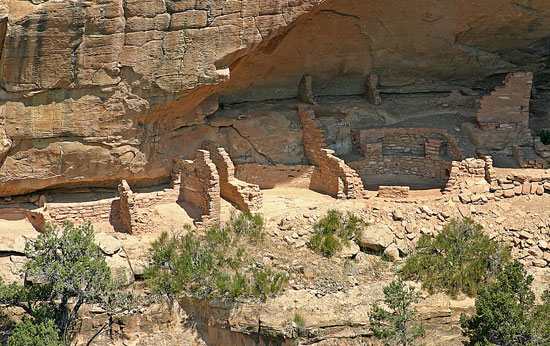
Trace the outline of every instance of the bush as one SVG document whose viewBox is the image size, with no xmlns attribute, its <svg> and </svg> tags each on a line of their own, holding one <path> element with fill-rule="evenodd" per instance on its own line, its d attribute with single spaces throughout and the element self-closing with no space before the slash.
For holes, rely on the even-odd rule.
<svg viewBox="0 0 550 346">
<path fill-rule="evenodd" d="M 531 290 L 532 277 L 527 275 L 523 265 L 517 261 L 508 264 L 503 271 L 499 273 L 497 281 L 489 285 L 486 289 L 481 288 L 476 299 L 476 313 L 469 317 L 462 315 L 460 321 L 464 336 L 469 339 L 463 343 L 467 346 L 488 346 L 492 345 L 513 346 L 550 345 L 550 294 L 547 290 L 543 297 L 544 304 L 534 307 L 535 296 Z"/>
<path fill-rule="evenodd" d="M 13 333 L 6 346 L 62 346 L 63 344 L 60 339 L 59 334 L 54 321 L 50 319 L 45 320 L 41 322 L 24 317 L 22 321 L 16 324 Z"/>
<path fill-rule="evenodd" d="M 383 289 L 385 297 L 384 302 L 389 309 L 389 311 L 375 304 L 372 305 L 370 316 L 370 325 L 375 337 L 386 341 L 385 345 L 410 345 L 418 338 L 426 336 L 422 323 L 416 321 L 416 316 L 417 312 L 413 305 L 418 303 L 420 295 L 412 286 L 407 287 L 399 277 Z"/>
<path fill-rule="evenodd" d="M 288 282 L 288 276 L 281 273 L 275 272 L 268 268 L 260 269 L 253 270 L 254 285 L 253 290 L 253 295 L 258 296 L 265 298 L 280 291 L 285 283 Z"/>
<path fill-rule="evenodd" d="M 462 220 L 451 220 L 435 238 L 425 235 L 420 238 L 417 247 L 417 252 L 408 258 L 402 270 L 403 277 L 423 280 L 423 285 L 430 293 L 441 290 L 453 296 L 459 292 L 463 292 L 470 296 L 475 295 L 480 288 L 495 280 L 496 276 L 510 259 L 510 251 L 491 239 L 482 232 L 482 226 L 467 218 Z"/>
<path fill-rule="evenodd" d="M 170 236 L 164 232 L 152 245 L 152 258 L 145 274 L 147 284 L 151 287 L 154 293 L 165 295 L 171 298 L 176 298 L 181 294 L 196 299 L 208 299 L 222 296 L 232 298 L 244 296 L 259 296 L 263 298 L 280 291 L 287 279 L 286 275 L 267 269 L 246 270 L 245 262 L 243 256 L 244 250 L 238 246 L 243 235 L 253 242 L 262 239 L 264 222 L 261 216 L 243 212 L 237 216 L 233 215 L 228 223 L 224 226 L 218 225 L 211 227 L 201 236 L 190 230 L 183 236 L 177 235 Z"/>
<path fill-rule="evenodd" d="M 536 135 L 540 137 L 541 141 L 544 145 L 549 145 L 550 143 L 550 130 L 541 130 L 537 132 Z"/>
<path fill-rule="evenodd" d="M 342 212 L 335 210 L 329 210 L 326 215 L 317 222 L 314 226 L 314 233 L 308 243 L 308 247 L 314 251 L 320 253 L 326 257 L 330 257 L 342 249 L 343 245 L 349 245 L 350 240 L 360 237 L 362 229 L 366 224 L 362 219 L 349 212 L 345 216 Z"/>
<path fill-rule="evenodd" d="M 252 214 L 247 211 L 243 211 L 237 214 L 233 213 L 228 224 L 228 228 L 237 236 L 244 235 L 248 236 L 251 240 L 258 241 L 262 240 L 265 236 L 264 231 L 264 220 L 260 214 Z"/>
</svg>

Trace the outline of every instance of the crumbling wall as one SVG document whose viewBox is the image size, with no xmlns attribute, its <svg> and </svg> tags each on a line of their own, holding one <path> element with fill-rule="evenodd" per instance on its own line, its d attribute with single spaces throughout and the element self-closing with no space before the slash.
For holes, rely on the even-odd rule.
<svg viewBox="0 0 550 346">
<path fill-rule="evenodd" d="M 312 176 L 311 189 L 318 192 L 325 193 L 338 198 L 363 198 L 363 184 L 358 174 L 341 159 L 333 155 L 335 151 L 328 149 L 324 149 L 325 145 L 323 131 L 317 128 L 314 121 L 314 111 L 308 109 L 303 105 L 298 105 L 298 112 L 303 128 L 303 140 L 304 150 L 307 157 L 311 162 L 319 167 L 319 170 Z"/>
<path fill-rule="evenodd" d="M 51 217 L 50 221 L 60 224 L 66 221 L 70 221 L 76 223 L 88 221 L 93 222 L 102 222 L 109 221 L 111 213 L 113 202 L 119 198 L 109 198 L 97 201 L 66 203 L 47 203 L 47 209 Z"/>
<path fill-rule="evenodd" d="M 378 89 L 379 75 L 374 72 L 372 72 L 367 75 L 366 84 L 366 96 L 370 103 L 374 105 L 380 105 L 381 103 L 380 90 Z"/>
<path fill-rule="evenodd" d="M 241 209 L 252 212 L 260 209 L 263 204 L 263 196 L 258 185 L 245 182 L 235 178 L 235 169 L 232 161 L 225 149 L 217 146 L 212 142 L 205 142 L 202 147 L 209 152 L 211 160 L 216 166 L 219 177 L 221 197 L 234 204 Z"/>
<path fill-rule="evenodd" d="M 215 165 L 210 158 L 210 153 L 205 150 L 198 150 L 194 161 L 188 160 L 182 161 L 181 168 L 181 178 L 179 202 L 188 202 L 199 208 L 204 214 L 201 221 L 204 223 L 214 222 L 218 220 L 221 212 L 220 202 L 221 198 L 220 191 L 220 179 Z"/>
<path fill-rule="evenodd" d="M 490 200 L 495 200 L 523 195 L 541 195 L 545 193 L 550 193 L 550 172 L 543 170 L 537 170 L 510 172 L 506 177 L 498 177 L 493 167 L 492 157 L 485 156 L 480 159 L 469 158 L 460 162 L 456 161 L 453 162 L 450 177 L 444 192 L 447 193 L 452 193 L 458 196 L 460 202 L 467 204 L 469 203 L 480 204 L 488 202 Z"/>
<path fill-rule="evenodd" d="M 482 98 L 480 106 L 477 112 L 477 121 L 480 128 L 476 128 L 474 124 L 466 123 L 463 125 L 473 143 L 479 147 L 483 147 L 487 149 L 500 149 L 509 148 L 514 145 L 533 145 L 533 139 L 529 126 L 529 108 L 533 79 L 533 74 L 530 72 L 518 72 L 508 74 L 504 82 L 504 85 L 495 89 L 491 94 Z"/>
</svg>

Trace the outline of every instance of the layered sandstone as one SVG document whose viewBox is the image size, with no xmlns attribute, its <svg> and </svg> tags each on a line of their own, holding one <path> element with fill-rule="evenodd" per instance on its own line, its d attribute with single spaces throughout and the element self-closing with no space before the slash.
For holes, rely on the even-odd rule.
<svg viewBox="0 0 550 346">
<path fill-rule="evenodd" d="M 304 164 L 307 160 L 301 148 L 299 129 L 292 126 L 298 118 L 262 115 L 252 118 L 237 118 L 229 122 L 212 123 L 212 113 L 224 111 L 227 104 L 297 97 L 299 80 L 306 74 L 312 77 L 312 92 L 316 95 L 365 95 L 367 86 L 377 92 L 449 91 L 457 87 L 494 88 L 494 79 L 502 73 L 528 71 L 534 72 L 534 87 L 542 90 L 548 82 L 546 65 L 540 59 L 548 54 L 545 42 L 550 28 L 549 4 L 543 0 L 522 4 L 489 0 L 475 5 L 465 0 L 446 0 L 434 5 L 432 0 L 421 0 L 412 8 L 408 1 L 300 0 L 185 1 L 167 0 L 47 1 L 1 0 L 0 8 L 0 196 L 10 196 L 53 187 L 98 186 L 116 187 L 123 178 L 133 185 L 167 182 L 173 172 L 173 158 L 191 159 L 204 140 L 212 140 L 227 148 L 229 155 L 240 163 Z M 375 73 L 379 76 L 378 87 L 364 82 Z"/>
</svg>

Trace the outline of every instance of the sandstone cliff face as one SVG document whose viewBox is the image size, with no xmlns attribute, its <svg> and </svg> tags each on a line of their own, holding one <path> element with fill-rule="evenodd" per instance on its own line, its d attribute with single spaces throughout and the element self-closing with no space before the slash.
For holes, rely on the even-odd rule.
<svg viewBox="0 0 550 346">
<path fill-rule="evenodd" d="M 238 162 L 300 163 L 304 161 L 297 115 L 288 107 L 282 117 L 275 111 L 246 119 L 234 114 L 235 119 L 215 122 L 211 114 L 224 104 L 295 97 L 299 80 L 305 72 L 314 76 L 316 93 L 323 95 L 349 95 L 363 93 L 365 76 L 373 70 L 379 74 L 382 89 L 392 92 L 449 90 L 453 84 L 475 88 L 491 75 L 518 70 L 529 70 L 535 72 L 535 84 L 539 89 L 547 86 L 547 41 L 550 36 L 550 3 L 544 0 L 504 3 L 499 0 L 476 2 L 467 0 L 421 1 L 411 7 L 410 1 L 298 0 L 83 0 L 0 0 L 0 196 L 19 194 L 50 187 L 82 185 L 114 186 L 123 178 L 134 184 L 169 179 L 173 156 L 190 159 L 205 138 L 223 144 Z"/>
</svg>

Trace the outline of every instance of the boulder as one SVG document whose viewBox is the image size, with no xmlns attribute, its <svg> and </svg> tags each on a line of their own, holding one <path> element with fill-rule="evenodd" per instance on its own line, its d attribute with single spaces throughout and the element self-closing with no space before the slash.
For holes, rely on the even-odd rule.
<svg viewBox="0 0 550 346">
<path fill-rule="evenodd" d="M 353 241 L 350 241 L 348 245 L 343 247 L 339 254 L 341 258 L 353 258 L 357 255 L 360 250 L 359 246 Z"/>
<path fill-rule="evenodd" d="M 121 245 L 119 241 L 115 238 L 113 236 L 102 233 L 98 233 L 96 234 L 95 235 L 95 240 L 98 245 L 104 254 L 111 256 L 117 253 L 121 249 Z"/>
<path fill-rule="evenodd" d="M 384 225 L 373 225 L 367 227 L 362 233 L 358 239 L 358 243 L 360 247 L 366 248 L 377 251 L 381 251 L 386 248 L 394 241 L 394 237 L 393 233 L 388 226 Z"/>
<path fill-rule="evenodd" d="M 395 262 L 399 260 L 399 250 L 396 244 L 394 243 L 392 243 L 384 250 L 383 255 L 393 262 Z"/>
</svg>

